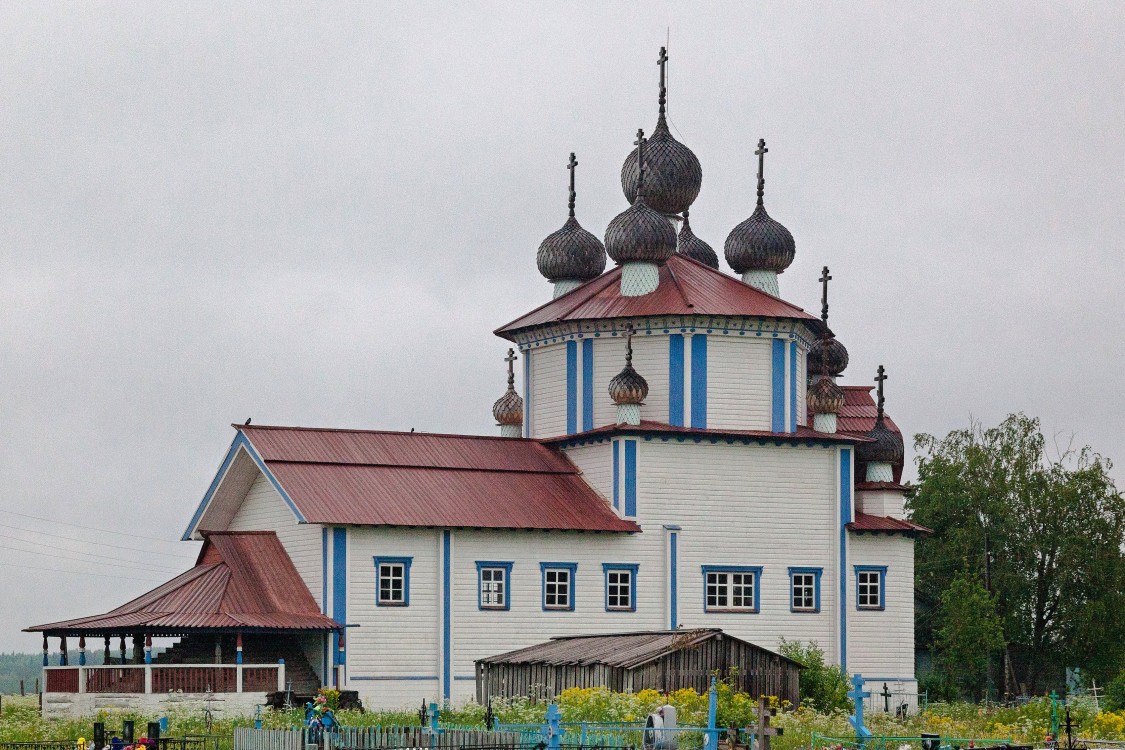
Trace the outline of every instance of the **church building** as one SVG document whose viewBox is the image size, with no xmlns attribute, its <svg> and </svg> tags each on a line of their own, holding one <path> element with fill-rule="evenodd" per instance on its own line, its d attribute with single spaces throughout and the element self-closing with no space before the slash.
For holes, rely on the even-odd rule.
<svg viewBox="0 0 1125 750">
<path fill-rule="evenodd" d="M 795 257 L 794 235 L 765 211 L 765 141 L 758 141 L 757 203 L 725 239 L 722 258 L 692 231 L 688 213 L 701 188 L 702 165 L 668 128 L 662 49 L 657 122 L 650 135 L 640 132 L 620 172 L 626 208 L 605 229 L 604 243 L 576 220 L 575 157 L 570 158 L 569 217 L 538 246 L 537 269 L 546 280 L 543 305 L 494 330 L 510 344 L 506 391 L 492 406 L 499 434 L 486 436 L 236 425 L 230 449 L 182 537 L 206 540 L 199 565 L 240 566 L 237 555 L 283 557 L 288 592 L 274 592 L 267 564 L 256 579 L 255 616 L 243 615 L 251 595 L 228 584 L 199 619 L 168 611 L 205 595 L 141 599 L 106 615 L 34 627 L 50 636 L 104 636 L 108 655 L 112 638 L 133 639 L 175 634 L 184 642 L 237 635 L 239 659 L 244 637 L 272 633 L 292 644 L 285 669 L 358 693 L 368 706 L 407 706 L 426 700 L 462 702 L 473 697 L 476 660 L 566 635 L 713 628 L 771 650 L 783 639 L 817 642 L 830 661 L 903 693 L 914 692 L 914 539 L 926 530 L 904 517 L 903 436 L 883 408 L 883 367 L 841 385 L 849 354 L 828 324 L 828 268 L 821 277 L 823 300 L 819 317 L 783 299 L 780 279 Z M 179 591 L 192 570 L 153 593 Z M 196 573 L 189 584 L 207 592 L 205 579 Z M 255 531 L 263 539 L 233 544 Z"/>
</svg>

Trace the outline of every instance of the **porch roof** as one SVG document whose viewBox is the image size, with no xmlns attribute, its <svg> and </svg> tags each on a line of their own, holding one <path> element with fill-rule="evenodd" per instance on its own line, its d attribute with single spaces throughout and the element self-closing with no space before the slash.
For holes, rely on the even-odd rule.
<svg viewBox="0 0 1125 750">
<path fill-rule="evenodd" d="M 204 542 L 194 567 L 147 593 L 117 608 L 103 614 L 28 627 L 26 632 L 43 632 L 50 635 L 99 635 L 141 633 L 156 635 L 178 635 L 199 631 L 250 631 L 337 630 L 343 626 L 322 613 L 274 532 L 270 531 L 234 532 L 205 532 Z"/>
</svg>

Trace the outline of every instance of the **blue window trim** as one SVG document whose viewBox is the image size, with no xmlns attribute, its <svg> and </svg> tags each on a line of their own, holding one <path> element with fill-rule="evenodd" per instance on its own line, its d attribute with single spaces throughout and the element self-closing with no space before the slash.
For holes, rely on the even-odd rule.
<svg viewBox="0 0 1125 750">
<path fill-rule="evenodd" d="M 856 584 L 856 609 L 862 611 L 881 611 L 885 610 L 887 566 L 871 565 L 854 565 Z M 862 572 L 875 572 L 879 573 L 879 604 L 877 607 L 869 606 L 860 606 L 859 601 L 859 574 Z"/>
<path fill-rule="evenodd" d="M 821 612 L 821 579 L 823 572 L 823 567 L 801 567 L 789 567 L 788 572 L 790 583 L 789 601 L 790 605 L 790 611 L 795 613 L 810 614 L 815 614 Z M 814 574 L 814 609 L 797 608 L 793 607 L 793 597 L 792 587 L 794 574 L 810 574 Z"/>
<path fill-rule="evenodd" d="M 489 611 L 510 611 L 511 599 L 511 574 L 514 562 L 510 561 L 476 561 L 478 577 L 478 610 Z M 505 597 L 503 606 L 490 605 L 486 606 L 482 604 L 481 595 L 481 571 L 486 568 L 491 569 L 502 569 L 505 571 L 504 575 Z"/>
<path fill-rule="evenodd" d="M 573 562 L 541 562 L 541 595 L 540 602 L 543 611 L 553 612 L 574 611 L 576 598 L 576 571 L 579 563 Z M 557 569 L 565 569 L 570 571 L 569 607 L 547 607 L 545 602 L 546 592 L 546 571 Z"/>
<path fill-rule="evenodd" d="M 624 487 L 624 517 L 635 518 L 637 513 L 637 439 L 625 439 L 624 444 L 624 466 L 625 470 Z"/>
<path fill-rule="evenodd" d="M 409 606 L 410 600 L 410 570 L 413 557 L 374 556 L 373 559 L 376 572 L 376 593 L 375 598 L 376 606 L 383 607 L 405 607 Z M 379 569 L 382 564 L 403 564 L 404 570 L 403 595 L 404 599 L 402 603 L 392 603 L 380 602 L 379 597 Z"/>
<path fill-rule="evenodd" d="M 605 596 L 604 603 L 606 612 L 636 612 L 637 582 L 638 578 L 639 564 L 631 563 L 603 563 L 603 572 L 605 587 Z M 608 603 L 609 589 L 609 573 L 614 571 L 628 571 L 631 573 L 630 584 L 630 603 L 628 608 L 620 608 L 622 607 L 611 608 Z"/>
<path fill-rule="evenodd" d="M 756 614 L 761 611 L 760 600 L 761 583 L 763 566 L 706 565 L 701 566 L 703 582 L 703 604 L 705 612 L 740 614 Z M 737 573 L 754 573 L 754 607 L 751 609 L 709 608 L 707 604 L 707 598 L 706 581 L 708 573 L 716 572 Z"/>
</svg>

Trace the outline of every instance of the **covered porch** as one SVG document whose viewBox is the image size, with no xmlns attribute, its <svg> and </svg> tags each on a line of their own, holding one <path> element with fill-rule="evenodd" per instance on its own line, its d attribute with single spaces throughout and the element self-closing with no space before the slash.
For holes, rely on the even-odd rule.
<svg viewBox="0 0 1125 750">
<path fill-rule="evenodd" d="M 205 701 L 213 709 L 253 710 L 254 705 L 268 703 L 269 693 L 311 694 L 324 683 L 332 683 L 343 658 L 343 627 L 321 611 L 273 532 L 207 532 L 195 567 L 125 605 L 100 615 L 34 626 L 26 630 L 43 633 L 43 704 L 45 713 L 81 713 L 102 708 L 153 708 L 169 702 Z M 50 639 L 58 638 L 59 664 L 49 664 Z M 153 648 L 154 639 L 178 639 L 171 647 L 161 651 Z"/>
</svg>

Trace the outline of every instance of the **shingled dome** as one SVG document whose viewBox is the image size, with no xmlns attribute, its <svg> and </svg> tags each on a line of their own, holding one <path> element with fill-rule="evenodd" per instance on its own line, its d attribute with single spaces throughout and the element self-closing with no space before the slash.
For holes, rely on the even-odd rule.
<svg viewBox="0 0 1125 750">
<path fill-rule="evenodd" d="M 677 238 L 675 231 L 668 219 L 647 204 L 647 167 L 641 173 L 639 178 L 641 189 L 635 197 L 631 206 L 612 220 L 606 229 L 605 244 L 608 255 L 619 265 L 633 262 L 650 263 L 661 265 L 675 254 Z M 638 149 L 647 154 L 647 143 L 642 133 L 638 133 Z"/>
<path fill-rule="evenodd" d="M 807 355 L 807 372 L 811 375 L 819 375 L 823 373 L 836 377 L 843 373 L 849 362 L 849 356 L 846 348 L 835 336 L 817 339 L 811 346 Z"/>
<path fill-rule="evenodd" d="M 904 457 L 904 447 L 901 435 L 891 430 L 886 424 L 884 419 L 880 416 L 877 420 L 875 426 L 865 434 L 872 441 L 857 444 L 856 451 L 856 458 L 863 462 L 881 462 L 896 464 L 902 461 Z"/>
<path fill-rule="evenodd" d="M 691 258 L 718 271 L 719 263 L 717 255 L 710 245 L 695 235 L 690 227 L 689 212 L 685 210 L 683 225 L 679 233 L 677 249 L 678 254 Z"/>
<path fill-rule="evenodd" d="M 738 273 L 745 273 L 749 271 L 770 271 L 781 273 L 791 265 L 795 257 L 795 241 L 790 231 L 769 216 L 763 205 L 759 204 L 751 216 L 733 229 L 725 240 L 724 254 L 728 264 Z"/>
<path fill-rule="evenodd" d="M 570 177 L 569 218 L 561 228 L 548 236 L 541 242 L 537 254 L 537 264 L 539 272 L 551 282 L 566 280 L 583 282 L 598 277 L 606 268 L 606 251 L 601 241 L 593 234 L 582 228 L 575 216 L 575 168 L 578 164 L 572 152 L 568 166 Z"/>
</svg>

